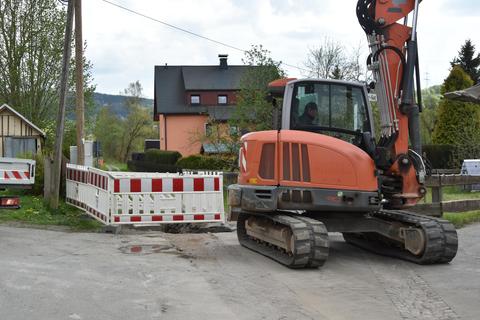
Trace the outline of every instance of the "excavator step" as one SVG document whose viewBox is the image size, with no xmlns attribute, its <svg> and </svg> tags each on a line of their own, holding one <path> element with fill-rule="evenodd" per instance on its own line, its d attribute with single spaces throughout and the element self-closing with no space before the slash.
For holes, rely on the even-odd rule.
<svg viewBox="0 0 480 320">
<path fill-rule="evenodd" d="M 454 226 L 449 222 L 445 220 L 421 215 L 405 211 L 391 210 L 383 210 L 371 214 L 377 218 L 409 225 L 419 228 L 423 231 L 425 238 L 425 246 L 420 255 L 415 255 L 404 249 L 402 244 L 391 240 L 381 235 L 374 233 L 342 233 L 346 242 L 375 253 L 382 255 L 398 258 L 420 264 L 431 264 L 448 263 L 455 257 L 458 247 L 458 240 L 457 233 Z"/>
<path fill-rule="evenodd" d="M 285 214 L 273 214 L 269 215 L 248 213 L 240 213 L 237 222 L 237 234 L 240 244 L 245 247 L 270 258 L 290 268 L 317 268 L 325 263 L 328 256 L 329 246 L 328 233 L 323 223 L 309 218 Z M 267 219 L 273 224 L 288 228 L 292 234 L 291 253 L 278 246 L 255 238 L 248 234 L 246 228 L 247 219 L 252 218 Z"/>
</svg>

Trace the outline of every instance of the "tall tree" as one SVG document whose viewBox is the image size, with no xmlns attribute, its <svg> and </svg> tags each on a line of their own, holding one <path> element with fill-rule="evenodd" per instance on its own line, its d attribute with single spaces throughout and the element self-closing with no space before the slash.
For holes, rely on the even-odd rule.
<svg viewBox="0 0 480 320">
<path fill-rule="evenodd" d="M 437 111 L 441 98 L 441 86 L 437 85 L 422 90 L 423 109 L 420 115 L 420 126 L 422 141 L 423 144 L 432 144 L 432 133 L 434 129 L 436 121 Z"/>
<path fill-rule="evenodd" d="M 34 122 L 41 125 L 47 119 L 56 114 L 53 110 L 57 107 L 58 91 L 60 77 L 65 26 L 65 10 L 54 0 L 1 0 L 0 5 L 0 101 L 9 104 Z"/>
<path fill-rule="evenodd" d="M 0 103 L 7 103 L 40 127 L 48 127 L 55 117 L 58 106 L 58 94 L 62 62 L 62 58 L 66 16 L 65 8 L 56 0 L 0 0 Z M 92 65 L 88 60 L 84 60 L 84 82 L 86 87 L 85 100 L 87 110 L 93 106 L 93 90 L 91 71 Z M 75 103 L 70 94 L 67 105 L 67 118 L 71 114 L 68 110 L 74 110 L 71 106 Z M 69 84 L 69 93 L 75 92 L 75 82 L 73 76 Z M 71 64 L 73 70 L 73 58 Z"/>
<path fill-rule="evenodd" d="M 472 43 L 470 39 L 467 39 L 462 47 L 458 53 L 458 57 L 454 58 L 451 64 L 452 67 L 456 65 L 460 66 L 470 77 L 475 83 L 479 83 L 480 79 L 480 53 L 475 54 L 475 47 Z"/>
<path fill-rule="evenodd" d="M 150 109 L 143 105 L 142 94 L 142 87 L 139 81 L 130 83 L 128 87 L 121 92 L 125 96 L 125 100 L 127 111 L 127 115 L 123 117 L 114 114 L 107 108 L 102 108 L 97 116 L 95 128 L 95 134 L 96 138 L 101 144 L 105 158 L 126 162 L 129 156 L 132 152 L 142 150 L 144 139 L 157 137 L 157 133 L 154 129 L 154 126 Z"/>
<path fill-rule="evenodd" d="M 437 117 L 432 137 L 433 143 L 440 144 L 448 144 L 462 146 L 474 145 L 480 141 L 480 110 L 479 106 L 474 104 L 456 101 L 446 98 L 442 99 L 438 108 Z M 473 83 L 472 79 L 466 74 L 460 66 L 454 66 L 444 83 L 441 90 L 442 94 L 453 91 L 464 89 L 470 87 Z"/>
<path fill-rule="evenodd" d="M 126 162 L 131 152 L 136 149 L 142 144 L 144 139 L 155 137 L 155 132 L 153 128 L 153 123 L 151 115 L 145 106 L 142 106 L 141 100 L 143 96 L 143 88 L 138 80 L 135 82 L 129 84 L 128 88 L 125 89 L 123 93 L 128 97 L 126 102 L 128 109 L 128 114 L 124 121 L 123 142 L 121 152 L 123 161 Z"/>
<path fill-rule="evenodd" d="M 308 55 L 304 65 L 307 71 L 304 75 L 312 78 L 333 79 L 339 79 L 353 81 L 361 81 L 364 77 L 364 71 L 360 62 L 361 51 L 360 46 L 348 50 L 341 44 L 326 37 L 319 47 L 309 49 Z"/>
<path fill-rule="evenodd" d="M 273 128 L 273 120 L 275 112 L 274 107 L 266 99 L 268 91 L 268 83 L 274 80 L 285 77 L 285 72 L 280 68 L 281 62 L 275 61 L 270 57 L 270 52 L 261 45 L 253 45 L 250 50 L 246 51 L 242 62 L 250 67 L 244 73 L 240 81 L 240 90 L 237 96 L 237 106 L 231 121 L 231 124 L 241 129 L 246 129 L 250 131 L 266 130 Z"/>
</svg>

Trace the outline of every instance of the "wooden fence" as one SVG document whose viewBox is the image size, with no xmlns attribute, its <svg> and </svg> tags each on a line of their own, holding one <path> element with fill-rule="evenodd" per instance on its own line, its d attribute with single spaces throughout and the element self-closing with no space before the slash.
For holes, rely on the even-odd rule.
<svg viewBox="0 0 480 320">
<path fill-rule="evenodd" d="M 432 203 L 420 203 L 408 210 L 420 213 L 435 216 L 442 216 L 443 212 L 462 212 L 480 209 L 480 199 L 470 200 L 465 200 L 443 201 L 443 193 L 442 188 L 446 186 L 459 186 L 476 184 L 480 184 L 480 176 L 475 176 L 455 174 L 450 174 L 448 175 L 442 174 L 426 176 L 425 186 L 432 188 Z"/>
</svg>

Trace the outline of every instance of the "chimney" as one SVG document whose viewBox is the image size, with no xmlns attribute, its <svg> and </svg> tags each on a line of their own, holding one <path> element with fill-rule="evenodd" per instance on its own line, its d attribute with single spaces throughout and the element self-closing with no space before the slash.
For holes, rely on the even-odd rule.
<svg viewBox="0 0 480 320">
<path fill-rule="evenodd" d="M 228 58 L 228 54 L 220 54 L 218 55 L 220 62 L 220 69 L 228 69 L 227 58 Z"/>
</svg>

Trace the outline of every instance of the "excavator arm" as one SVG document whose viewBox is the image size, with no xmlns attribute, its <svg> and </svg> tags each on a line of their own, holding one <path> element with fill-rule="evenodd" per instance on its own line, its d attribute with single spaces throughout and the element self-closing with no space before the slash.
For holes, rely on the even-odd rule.
<svg viewBox="0 0 480 320">
<path fill-rule="evenodd" d="M 426 191 L 423 186 L 425 171 L 422 155 L 419 122 L 419 113 L 421 109 L 421 94 L 419 77 L 417 37 L 416 33 L 418 13 L 420 0 L 359 0 L 357 4 L 357 15 L 359 22 L 366 34 L 371 52 L 367 60 L 368 67 L 373 73 L 374 81 L 370 86 L 376 92 L 381 123 L 381 131 L 374 156 L 376 167 L 380 169 L 381 177 L 381 190 L 387 202 L 386 206 L 397 209 L 411 206 L 424 196 Z M 416 83 L 417 100 L 415 100 L 414 87 Z"/>
</svg>

